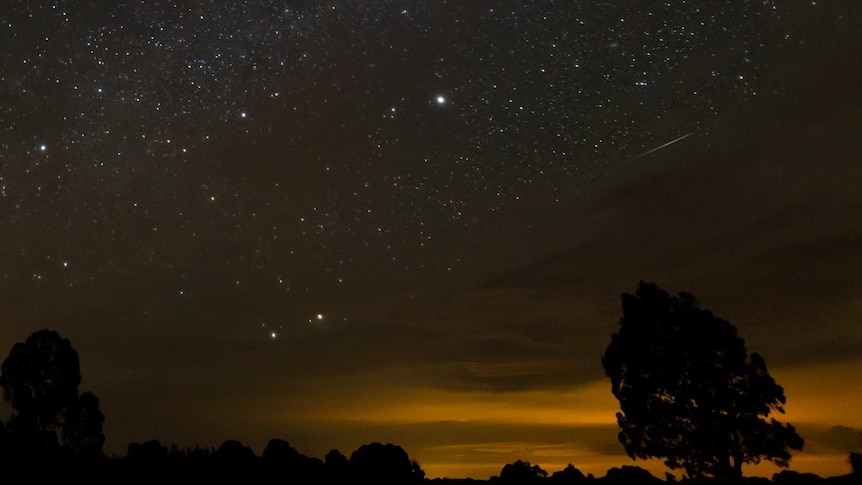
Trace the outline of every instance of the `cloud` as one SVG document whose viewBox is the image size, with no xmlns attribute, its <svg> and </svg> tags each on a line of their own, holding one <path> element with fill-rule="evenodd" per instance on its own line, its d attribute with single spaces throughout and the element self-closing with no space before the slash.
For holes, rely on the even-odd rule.
<svg viewBox="0 0 862 485">
<path fill-rule="evenodd" d="M 823 443 L 828 447 L 836 451 L 848 453 L 852 451 L 858 451 L 862 446 L 862 432 L 847 426 L 839 425 L 830 428 L 823 434 L 822 439 Z"/>
</svg>

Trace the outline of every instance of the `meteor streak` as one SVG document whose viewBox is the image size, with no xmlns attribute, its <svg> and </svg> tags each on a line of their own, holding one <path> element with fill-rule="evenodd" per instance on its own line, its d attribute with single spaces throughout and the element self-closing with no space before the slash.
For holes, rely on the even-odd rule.
<svg viewBox="0 0 862 485">
<path fill-rule="evenodd" d="M 638 159 L 648 155 L 665 148 L 669 146 L 679 142 L 695 134 L 701 130 L 696 130 L 689 133 L 670 141 L 659 146 L 655 148 L 649 150 L 641 154 L 633 159 Z"/>
</svg>

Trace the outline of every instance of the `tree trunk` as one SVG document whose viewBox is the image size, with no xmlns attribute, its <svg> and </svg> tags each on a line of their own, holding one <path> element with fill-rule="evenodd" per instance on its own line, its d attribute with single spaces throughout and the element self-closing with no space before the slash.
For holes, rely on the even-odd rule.
<svg viewBox="0 0 862 485">
<path fill-rule="evenodd" d="M 742 466 L 743 464 L 742 453 L 736 453 L 734 456 L 733 470 L 732 477 L 736 479 L 742 478 Z"/>
</svg>

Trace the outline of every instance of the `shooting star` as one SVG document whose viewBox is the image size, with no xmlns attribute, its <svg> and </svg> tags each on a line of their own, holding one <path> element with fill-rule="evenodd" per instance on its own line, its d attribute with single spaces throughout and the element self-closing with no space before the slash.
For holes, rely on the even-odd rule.
<svg viewBox="0 0 862 485">
<path fill-rule="evenodd" d="M 655 148 L 649 150 L 637 156 L 633 160 L 638 159 L 653 153 L 679 142 L 701 131 L 698 129 L 668 142 L 661 145 Z"/>
</svg>

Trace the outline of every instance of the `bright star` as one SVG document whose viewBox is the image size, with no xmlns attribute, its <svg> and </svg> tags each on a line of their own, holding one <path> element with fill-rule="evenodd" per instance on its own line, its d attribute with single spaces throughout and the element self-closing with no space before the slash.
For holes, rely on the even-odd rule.
<svg viewBox="0 0 862 485">
<path fill-rule="evenodd" d="M 436 98 L 436 100 L 437 104 L 441 105 L 446 103 L 446 98 L 442 95 L 438 95 Z"/>
</svg>

